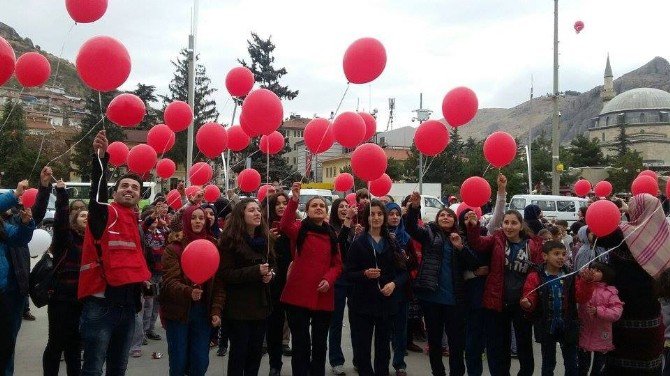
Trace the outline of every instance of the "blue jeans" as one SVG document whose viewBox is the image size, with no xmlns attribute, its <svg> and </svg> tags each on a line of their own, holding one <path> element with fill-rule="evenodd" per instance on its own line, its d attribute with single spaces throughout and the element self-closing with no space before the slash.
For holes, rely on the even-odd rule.
<svg viewBox="0 0 670 376">
<path fill-rule="evenodd" d="M 346 305 L 346 299 L 351 289 L 350 285 L 337 281 L 335 284 L 335 289 L 334 293 L 335 297 L 334 303 L 335 305 L 331 320 L 328 337 L 328 348 L 329 362 L 332 367 L 340 365 L 344 365 L 345 361 L 341 346 L 341 342 L 344 312 Z M 354 331 L 351 331 L 352 339 L 352 346 L 353 344 Z"/>
<path fill-rule="evenodd" d="M 542 369 L 541 376 L 553 376 L 556 363 L 556 341 L 541 342 L 542 364 Z M 577 345 L 573 343 L 573 344 L 560 343 L 561 348 L 564 361 L 564 372 L 560 372 L 561 375 L 570 376 L 577 376 Z"/>
<path fill-rule="evenodd" d="M 2 324 L 9 331 L 9 336 L 10 350 L 8 354 L 2 356 L 6 358 L 5 375 L 10 376 L 14 374 L 14 352 L 16 341 L 22 322 L 22 316 L 24 312 L 24 297 L 20 294 L 18 290 L 8 290 L 3 293 L 3 300 L 6 300 L 7 304 L 7 316 L 0 319 L 4 321 Z M 10 272 L 14 272 L 11 269 Z"/>
<path fill-rule="evenodd" d="M 407 347 L 407 331 L 408 309 L 409 301 L 405 300 L 399 303 L 399 309 L 395 316 L 394 324 L 392 332 L 393 358 L 392 363 L 395 370 L 408 368 L 405 362 L 405 354 Z"/>
<path fill-rule="evenodd" d="M 116 306 L 109 303 L 104 299 L 90 297 L 86 299 L 83 304 L 80 327 L 81 335 L 84 351 L 82 370 L 81 376 L 101 376 L 103 367 L 106 362 L 106 376 L 125 375 L 128 361 L 128 355 L 135 328 L 136 311 L 134 306 Z"/>
<path fill-rule="evenodd" d="M 469 376 L 481 376 L 483 372 L 482 359 L 482 355 L 484 351 L 486 342 L 486 335 L 484 317 L 484 308 L 469 308 L 466 320 L 466 339 L 465 356 L 467 368 L 467 372 Z"/>
<path fill-rule="evenodd" d="M 188 366 L 189 376 L 198 376 L 205 375 L 209 364 L 209 350 L 210 328 L 208 312 L 204 304 L 200 303 L 197 304 L 193 303 L 189 311 L 188 322 L 184 323 L 179 321 L 166 320 L 166 335 L 168 344 L 169 364 L 169 376 L 183 376 L 186 372 Z"/>
</svg>

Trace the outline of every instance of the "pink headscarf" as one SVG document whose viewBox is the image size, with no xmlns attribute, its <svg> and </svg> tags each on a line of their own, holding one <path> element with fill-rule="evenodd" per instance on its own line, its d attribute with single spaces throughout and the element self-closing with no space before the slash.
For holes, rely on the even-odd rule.
<svg viewBox="0 0 670 376">
<path fill-rule="evenodd" d="M 640 266 L 655 279 L 670 266 L 670 225 L 666 220 L 659 199 L 649 194 L 641 194 L 633 197 L 629 205 L 630 222 L 620 224 L 627 245 L 631 253 Z"/>
</svg>

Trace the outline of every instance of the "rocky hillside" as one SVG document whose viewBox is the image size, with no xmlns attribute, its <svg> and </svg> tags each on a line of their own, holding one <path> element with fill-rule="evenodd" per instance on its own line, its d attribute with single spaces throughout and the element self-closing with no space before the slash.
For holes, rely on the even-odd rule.
<svg viewBox="0 0 670 376">
<path fill-rule="evenodd" d="M 459 128 L 459 133 L 465 138 L 470 137 L 480 139 L 495 131 L 500 130 L 506 131 L 516 137 L 526 138 L 532 126 L 534 138 L 543 131 L 548 137 L 551 133 L 552 102 L 550 97 L 544 96 L 523 103 L 510 109 L 490 108 L 480 109 L 477 115 L 469 125 Z M 562 142 L 569 142 L 573 137 L 586 131 L 592 118 L 596 117 L 602 109 L 602 102 L 600 98 L 601 85 L 583 93 L 570 92 L 560 99 L 561 125 Z M 657 57 L 641 67 L 620 77 L 613 82 L 617 94 L 634 88 L 647 87 L 670 91 L 670 63 L 663 58 Z"/>
<path fill-rule="evenodd" d="M 13 48 L 17 57 L 27 52 L 35 51 L 45 55 L 51 64 L 52 73 L 51 78 L 47 85 L 61 87 L 63 87 L 69 95 L 86 96 L 89 91 L 78 78 L 74 64 L 64 59 L 59 59 L 58 56 L 42 50 L 39 45 L 34 44 L 30 38 L 22 38 L 12 27 L 0 22 L 0 36 L 7 40 Z M 20 84 L 13 77 L 6 85 L 20 88 Z M 58 76 L 55 83 L 53 81 L 58 66 Z M 60 60 L 60 67 L 57 63 Z M 58 54 L 59 50 L 54 52 Z"/>
</svg>

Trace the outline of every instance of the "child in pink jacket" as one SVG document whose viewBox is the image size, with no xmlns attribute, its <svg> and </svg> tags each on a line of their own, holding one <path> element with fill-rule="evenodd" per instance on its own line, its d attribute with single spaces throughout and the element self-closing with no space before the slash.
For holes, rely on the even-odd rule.
<svg viewBox="0 0 670 376">
<path fill-rule="evenodd" d="M 578 307 L 578 315 L 580 322 L 580 328 L 579 345 L 580 349 L 578 357 L 579 375 L 588 375 L 591 368 L 590 376 L 602 376 L 605 363 L 605 354 L 614 349 L 612 338 L 612 323 L 620 319 L 623 309 L 623 304 L 619 298 L 617 289 L 609 284 L 614 280 L 614 272 L 608 265 L 598 262 L 593 262 L 589 268 L 585 270 L 577 280 L 577 284 L 582 284 L 581 290 L 585 294 L 590 294 L 590 300 L 588 296 L 578 297 L 577 301 L 587 301 Z M 591 367 L 591 353 L 593 353 L 593 366 Z"/>
</svg>

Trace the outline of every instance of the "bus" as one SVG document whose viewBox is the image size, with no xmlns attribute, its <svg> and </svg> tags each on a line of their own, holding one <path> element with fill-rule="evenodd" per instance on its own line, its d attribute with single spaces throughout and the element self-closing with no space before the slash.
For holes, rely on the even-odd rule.
<svg viewBox="0 0 670 376">
<path fill-rule="evenodd" d="M 68 191 L 70 201 L 77 200 L 83 200 L 88 204 L 91 186 L 91 182 L 65 182 L 66 188 Z M 154 201 L 156 195 L 159 191 L 160 187 L 154 182 L 144 182 L 141 191 L 141 198 L 139 204 L 140 210 Z M 111 202 L 113 190 L 115 183 L 108 183 L 108 201 Z"/>
</svg>

